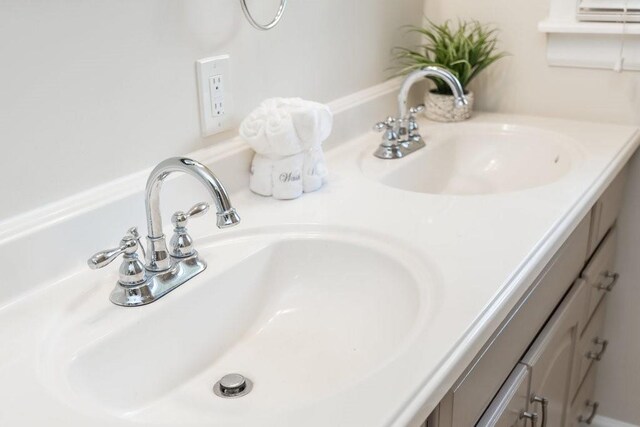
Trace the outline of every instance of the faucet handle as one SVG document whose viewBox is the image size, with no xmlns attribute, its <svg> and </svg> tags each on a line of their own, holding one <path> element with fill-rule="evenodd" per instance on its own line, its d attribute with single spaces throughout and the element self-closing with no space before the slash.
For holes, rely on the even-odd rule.
<svg viewBox="0 0 640 427">
<path fill-rule="evenodd" d="M 375 124 L 373 129 L 376 131 L 381 132 L 382 132 L 386 130 L 393 130 L 395 127 L 397 120 L 390 116 L 384 121 L 382 121 Z"/>
<path fill-rule="evenodd" d="M 137 227 L 131 227 L 131 228 L 127 230 L 127 234 L 134 238 L 137 242 L 139 248 L 142 253 L 142 258 L 145 259 L 146 257 L 146 252 L 144 246 L 141 241 L 142 237 L 139 233 Z"/>
<path fill-rule="evenodd" d="M 145 267 L 138 257 L 137 251 L 139 247 L 139 241 L 140 237 L 137 233 L 137 229 L 133 226 L 122 239 L 118 247 L 99 252 L 93 255 L 87 262 L 90 268 L 94 270 L 102 268 L 114 261 L 119 255 L 124 255 L 122 264 L 119 270 L 119 276 L 118 285 L 126 287 L 134 287 L 147 283 L 147 276 Z"/>
<path fill-rule="evenodd" d="M 409 109 L 409 114 L 407 120 L 407 130 L 408 138 L 411 139 L 417 138 L 421 138 L 419 134 L 419 126 L 416 119 L 416 115 L 424 111 L 426 107 L 422 104 L 416 106 Z"/>
<path fill-rule="evenodd" d="M 424 104 L 420 104 L 416 106 L 409 109 L 409 118 L 415 120 L 415 116 L 425 110 L 425 106 Z"/>
<path fill-rule="evenodd" d="M 190 208 L 187 212 L 179 211 L 173 214 L 172 218 L 172 222 L 174 226 L 174 233 L 170 241 L 171 251 L 171 256 L 178 258 L 185 258 L 197 254 L 193 245 L 193 240 L 187 231 L 186 226 L 189 219 L 193 217 L 198 217 L 204 215 L 209 209 L 209 203 L 201 202 Z"/>
<path fill-rule="evenodd" d="M 93 270 L 102 268 L 114 261 L 119 256 L 124 254 L 133 256 L 137 251 L 139 246 L 138 241 L 133 235 L 127 233 L 120 242 L 119 246 L 115 248 L 102 251 L 96 253 L 87 261 L 89 268 L 93 269 Z"/>
<path fill-rule="evenodd" d="M 186 213 L 182 211 L 178 211 L 173 214 L 171 221 L 175 228 L 185 228 L 189 219 L 201 216 L 205 214 L 209 209 L 209 204 L 204 202 L 200 202 L 191 207 Z"/>
</svg>

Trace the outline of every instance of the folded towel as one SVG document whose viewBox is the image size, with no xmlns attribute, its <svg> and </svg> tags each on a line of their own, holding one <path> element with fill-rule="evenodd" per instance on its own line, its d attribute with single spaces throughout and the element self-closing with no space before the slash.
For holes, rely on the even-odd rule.
<svg viewBox="0 0 640 427">
<path fill-rule="evenodd" d="M 321 146 L 322 142 L 327 139 L 331 132 L 333 118 L 330 110 L 327 106 L 298 98 L 274 98 L 266 100 L 243 121 L 240 127 L 240 136 L 256 151 L 251 168 L 250 189 L 256 193 L 281 199 L 290 199 L 298 197 L 304 192 L 316 191 L 324 184 L 327 174 L 326 164 Z"/>
<path fill-rule="evenodd" d="M 267 155 L 270 154 L 271 148 L 268 140 L 265 134 L 265 124 L 267 115 L 267 111 L 264 107 L 260 106 L 246 117 L 242 122 L 240 126 L 239 133 L 243 139 L 245 141 L 251 146 L 256 153 Z"/>
<path fill-rule="evenodd" d="M 258 153 L 271 156 L 287 156 L 300 153 L 303 150 L 300 139 L 296 132 L 293 121 L 290 113 L 285 105 L 279 102 L 270 102 L 262 104 L 247 117 L 241 124 L 239 132 L 242 138 Z"/>
<path fill-rule="evenodd" d="M 273 173 L 272 177 L 273 185 L 272 196 L 277 199 L 294 199 L 303 194 L 302 172 L 304 157 L 303 153 L 291 156 L 285 157 L 273 161 Z"/>
<path fill-rule="evenodd" d="M 308 150 L 304 153 L 303 170 L 303 191 L 308 193 L 315 191 L 321 188 L 328 173 L 322 148 L 318 147 L 313 149 Z"/>
<path fill-rule="evenodd" d="M 328 106 L 309 101 L 304 101 L 300 104 L 295 104 L 291 105 L 291 116 L 298 136 L 302 142 L 302 148 L 307 149 L 316 148 L 320 146 L 322 142 L 328 138 L 332 130 L 333 116 Z"/>
<path fill-rule="evenodd" d="M 266 120 L 264 133 L 268 142 L 270 148 L 269 155 L 274 156 L 288 156 L 301 153 L 302 147 L 301 142 L 296 132 L 291 115 L 286 109 L 282 108 L 275 108 L 269 112 Z"/>
<path fill-rule="evenodd" d="M 273 174 L 273 160 L 264 155 L 256 153 L 254 156 L 251 166 L 250 177 L 250 190 L 262 196 L 272 196 L 273 184 L 272 178 Z"/>
</svg>

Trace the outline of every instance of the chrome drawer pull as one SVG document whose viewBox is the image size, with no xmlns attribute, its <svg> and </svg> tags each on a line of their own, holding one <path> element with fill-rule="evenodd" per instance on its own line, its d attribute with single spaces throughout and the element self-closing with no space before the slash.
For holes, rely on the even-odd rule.
<svg viewBox="0 0 640 427">
<path fill-rule="evenodd" d="M 597 337 L 593 339 L 593 343 L 597 345 L 601 346 L 600 352 L 590 351 L 586 354 L 587 358 L 592 360 L 599 361 L 601 360 L 608 346 L 609 342 L 608 340 Z"/>
<path fill-rule="evenodd" d="M 533 395 L 531 399 L 531 403 L 540 403 L 542 408 L 542 416 L 541 427 L 546 427 L 547 425 L 547 418 L 548 404 L 549 402 L 547 398 L 542 397 L 535 395 Z"/>
<path fill-rule="evenodd" d="M 617 273 L 608 271 L 603 274 L 603 275 L 605 279 L 610 279 L 610 282 L 608 284 L 600 283 L 597 287 L 597 289 L 602 290 L 607 292 L 611 292 L 617 283 L 620 276 L 619 273 Z"/>
<path fill-rule="evenodd" d="M 586 408 L 587 407 L 591 407 L 591 412 L 590 416 L 586 418 L 581 415 L 578 418 L 578 422 L 583 422 L 587 424 L 591 424 L 597 413 L 597 411 L 599 407 L 599 403 L 597 402 L 592 402 L 591 400 L 587 400 L 585 403 Z"/>
<path fill-rule="evenodd" d="M 525 412 L 527 411 L 520 413 L 520 419 L 521 419 L 525 418 L 530 420 L 531 422 L 531 427 L 537 427 L 538 414 L 534 412 Z"/>
</svg>

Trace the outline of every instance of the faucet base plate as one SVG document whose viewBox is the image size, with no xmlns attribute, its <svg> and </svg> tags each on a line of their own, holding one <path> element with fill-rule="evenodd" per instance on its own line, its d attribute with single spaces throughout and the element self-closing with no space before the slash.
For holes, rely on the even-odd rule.
<svg viewBox="0 0 640 427">
<path fill-rule="evenodd" d="M 380 145 L 374 153 L 374 156 L 383 159 L 399 159 L 404 157 L 426 146 L 425 142 L 420 138 L 419 140 L 405 141 L 393 146 L 386 146 Z"/>
<path fill-rule="evenodd" d="M 177 259 L 172 268 L 166 271 L 158 273 L 150 277 L 145 283 L 135 286 L 123 286 L 119 282 L 111 293 L 110 298 L 111 302 L 117 305 L 127 307 L 133 307 L 145 305 L 154 302 L 205 270 L 207 266 L 205 262 L 199 258 L 197 253 L 189 257 L 181 259 Z"/>
</svg>

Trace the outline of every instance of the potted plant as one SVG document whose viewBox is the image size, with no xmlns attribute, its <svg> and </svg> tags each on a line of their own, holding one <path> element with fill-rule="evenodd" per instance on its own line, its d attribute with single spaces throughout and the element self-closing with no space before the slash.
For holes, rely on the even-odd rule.
<svg viewBox="0 0 640 427">
<path fill-rule="evenodd" d="M 430 20 L 425 27 L 409 26 L 409 32 L 421 34 L 424 43 L 412 49 L 400 47 L 394 48 L 394 54 L 397 65 L 397 75 L 402 75 L 429 66 L 438 66 L 448 69 L 457 77 L 461 84 L 469 101 L 467 107 L 455 108 L 453 96 L 449 86 L 443 81 L 437 78 L 428 77 L 435 83 L 436 88 L 425 93 L 425 114 L 429 119 L 448 122 L 464 120 L 470 117 L 474 98 L 473 93 L 467 89 L 470 82 L 481 72 L 493 63 L 507 54 L 497 50 L 497 29 L 474 20 L 470 21 L 459 21 L 454 27 L 449 20 L 438 26 Z"/>
</svg>

